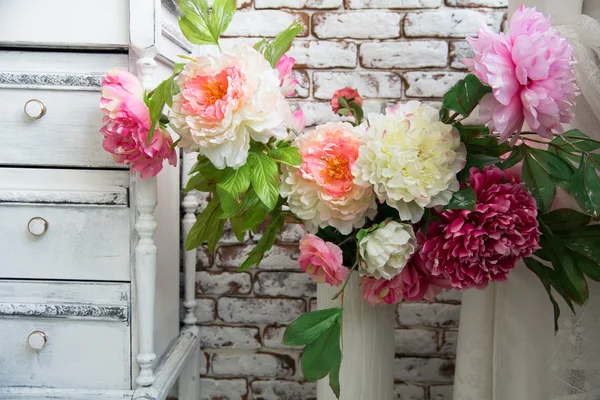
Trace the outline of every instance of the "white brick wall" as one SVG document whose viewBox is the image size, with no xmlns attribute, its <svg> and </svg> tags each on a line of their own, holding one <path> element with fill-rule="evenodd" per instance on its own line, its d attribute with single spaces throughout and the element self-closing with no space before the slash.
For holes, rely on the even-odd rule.
<svg viewBox="0 0 600 400">
<path fill-rule="evenodd" d="M 292 101 L 293 108 L 303 108 L 309 126 L 343 118 L 332 116 L 328 100 L 334 91 L 344 86 L 356 87 L 365 98 L 364 108 L 367 112 L 379 112 L 399 100 L 418 99 L 439 107 L 440 96 L 466 73 L 461 60 L 472 55 L 464 36 L 475 34 L 482 21 L 498 32 L 504 19 L 507 0 L 244 0 L 222 44 L 225 48 L 237 43 L 247 45 L 256 42 L 262 36 L 272 36 L 296 19 L 304 21 L 306 28 L 289 53 L 297 60 L 295 72 L 300 84 Z M 225 234 L 214 257 L 201 247 L 198 252 L 197 290 L 198 310 L 204 353 L 201 368 L 202 400 L 316 400 L 316 385 L 303 381 L 298 348 L 283 347 L 281 341 L 285 327 L 302 313 L 316 308 L 315 286 L 297 266 L 298 240 L 304 235 L 297 225 L 288 225 L 278 238 L 278 242 L 265 258 L 260 269 L 241 273 L 236 271 L 252 248 L 259 234 L 240 245 L 230 233 Z M 460 308 L 460 292 L 443 293 L 432 303 L 403 304 L 398 306 L 396 337 L 395 392 L 397 400 L 451 400 L 453 373 Z"/>
</svg>

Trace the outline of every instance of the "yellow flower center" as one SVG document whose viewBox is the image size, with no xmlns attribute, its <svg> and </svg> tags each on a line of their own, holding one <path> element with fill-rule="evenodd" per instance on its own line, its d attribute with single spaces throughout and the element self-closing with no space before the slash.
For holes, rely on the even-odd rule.
<svg viewBox="0 0 600 400">
<path fill-rule="evenodd" d="M 323 161 L 325 161 L 326 165 L 325 169 L 323 172 L 324 177 L 329 181 L 336 180 L 346 180 L 351 178 L 350 173 L 349 160 L 341 155 L 334 155 L 327 157 L 323 157 Z"/>
<path fill-rule="evenodd" d="M 218 79 L 212 79 L 207 81 L 204 85 L 203 90 L 204 88 L 205 101 L 211 105 L 215 104 L 217 100 L 219 100 L 223 98 L 227 92 L 227 83 L 222 81 Z"/>
</svg>

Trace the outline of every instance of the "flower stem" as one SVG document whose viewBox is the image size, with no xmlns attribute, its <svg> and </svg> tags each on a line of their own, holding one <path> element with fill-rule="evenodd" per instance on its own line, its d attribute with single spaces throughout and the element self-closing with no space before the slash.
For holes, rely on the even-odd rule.
<svg viewBox="0 0 600 400">
<path fill-rule="evenodd" d="M 352 239 L 354 239 L 354 236 L 351 236 L 347 238 L 343 240 L 343 241 L 336 245 L 339 247 L 340 247 Z"/>
<path fill-rule="evenodd" d="M 339 296 L 343 294 L 344 290 L 352 275 L 352 274 L 357 267 L 359 262 L 358 258 L 358 256 L 356 261 L 350 270 L 348 276 L 344 282 L 340 290 L 332 299 L 333 300 L 337 299 Z"/>
</svg>

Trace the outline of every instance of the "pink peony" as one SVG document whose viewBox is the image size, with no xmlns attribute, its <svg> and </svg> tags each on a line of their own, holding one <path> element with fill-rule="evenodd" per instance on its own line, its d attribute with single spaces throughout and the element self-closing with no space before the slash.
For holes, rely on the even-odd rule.
<svg viewBox="0 0 600 400">
<path fill-rule="evenodd" d="M 304 130 L 306 126 L 306 117 L 303 111 L 300 109 L 293 114 L 293 122 L 291 127 L 298 133 L 302 133 Z"/>
<path fill-rule="evenodd" d="M 348 277 L 348 269 L 342 265 L 343 261 L 343 257 L 342 250 L 336 245 L 332 243 L 324 241 L 315 235 L 307 234 L 304 238 L 300 240 L 300 255 L 298 260 L 300 267 L 314 279 L 318 283 L 327 283 L 332 286 L 338 286 Z"/>
<path fill-rule="evenodd" d="M 295 59 L 284 54 L 279 60 L 275 68 L 278 74 L 280 81 L 281 93 L 286 97 L 290 96 L 294 94 L 295 88 L 298 83 L 298 80 L 292 76 L 292 69 L 295 63 Z"/>
<path fill-rule="evenodd" d="M 475 210 L 449 210 L 438 215 L 440 222 L 432 222 L 429 226 L 426 239 L 421 238 L 424 243 L 420 256 L 433 275 L 447 277 L 453 286 L 462 290 L 469 288 L 485 288 L 489 282 L 506 280 L 507 275 L 519 259 L 530 256 L 539 246 L 540 233 L 538 227 L 536 202 L 532 196 L 515 177 L 509 182 L 501 170 L 495 167 L 486 167 L 481 173 L 475 168 L 471 168 L 469 185 L 476 191 L 477 201 Z"/>
<path fill-rule="evenodd" d="M 354 103 L 362 107 L 363 103 L 363 100 L 358 91 L 350 87 L 346 87 L 335 91 L 333 96 L 331 100 L 331 105 L 333 112 L 337 114 L 338 111 L 342 108 L 339 103 L 339 98 L 342 97 L 346 99 L 348 103 Z M 347 115 L 352 115 L 352 112 Z"/>
<path fill-rule="evenodd" d="M 177 160 L 177 154 L 172 148 L 173 142 L 169 134 L 158 128 L 154 132 L 150 145 L 147 144 L 148 135 L 151 125 L 149 110 L 144 101 L 144 89 L 138 78 L 126 71 L 120 70 L 113 70 L 106 75 L 102 84 L 101 108 L 105 115 L 103 119 L 104 126 L 99 130 L 104 134 L 103 148 L 112 154 L 116 162 L 123 164 L 131 164 L 131 171 L 139 171 L 142 179 L 156 176 L 162 169 L 164 159 L 168 159 L 169 163 L 175 167 Z"/>
<path fill-rule="evenodd" d="M 493 88 L 493 93 L 485 96 L 480 103 L 481 116 L 492 130 L 500 131 L 502 141 L 520 133 L 525 120 L 533 131 L 546 138 L 552 138 L 552 132 L 563 132 L 563 123 L 569 123 L 573 116 L 572 109 L 577 89 L 571 65 L 573 63 L 572 48 L 566 39 L 561 38 L 557 30 L 552 27 L 550 21 L 534 9 L 522 6 L 513 15 L 510 25 L 510 35 L 493 33 L 486 25 L 482 25 L 478 39 L 468 38 L 475 52 L 474 59 L 464 61 L 482 81 Z"/>
</svg>

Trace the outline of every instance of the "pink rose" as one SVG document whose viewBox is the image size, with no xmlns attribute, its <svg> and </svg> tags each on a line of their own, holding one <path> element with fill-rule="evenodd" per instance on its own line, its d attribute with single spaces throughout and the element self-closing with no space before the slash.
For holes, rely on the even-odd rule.
<svg viewBox="0 0 600 400">
<path fill-rule="evenodd" d="M 103 148 L 112 154 L 116 162 L 123 164 L 131 164 L 131 171 L 139 171 L 142 178 L 147 178 L 155 176 L 162 170 L 164 159 L 168 159 L 169 163 L 175 167 L 177 160 L 177 154 L 172 148 L 173 142 L 169 134 L 157 128 L 154 133 L 150 145 L 147 144 L 148 135 L 151 125 L 149 110 L 144 101 L 144 90 L 140 81 L 131 73 L 121 70 L 113 70 L 106 75 L 102 84 L 101 108 L 105 114 L 103 120 L 104 125 L 100 131 L 104 134 Z"/>
<path fill-rule="evenodd" d="M 327 283 L 332 286 L 338 286 L 348 277 L 348 269 L 342 265 L 343 261 L 342 250 L 335 244 L 327 242 L 312 234 L 307 234 L 300 242 L 300 255 L 298 260 L 300 267 L 314 279 L 317 283 Z"/>
<path fill-rule="evenodd" d="M 295 88 L 298 83 L 298 80 L 292 76 L 292 69 L 295 63 L 295 59 L 284 54 L 279 60 L 275 68 L 277 70 L 280 81 L 281 93 L 287 97 L 293 95 Z"/>
<path fill-rule="evenodd" d="M 363 104 L 363 100 L 358 91 L 350 87 L 346 87 L 335 91 L 333 96 L 331 100 L 331 105 L 333 112 L 337 114 L 337 113 L 341 108 L 339 100 L 340 97 L 345 98 L 348 103 L 354 103 L 361 107 Z M 352 112 L 347 115 L 352 115 Z"/>
</svg>

